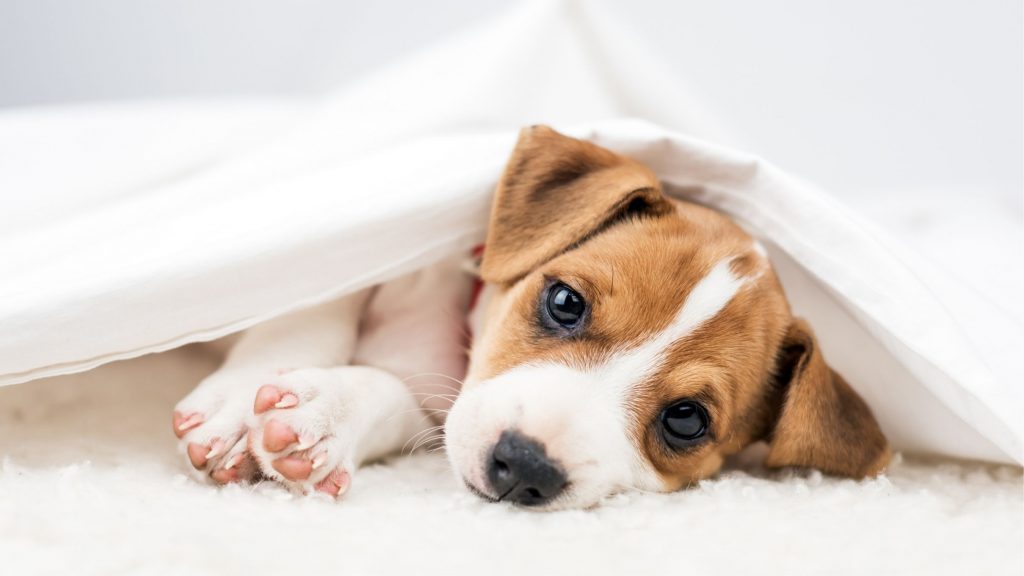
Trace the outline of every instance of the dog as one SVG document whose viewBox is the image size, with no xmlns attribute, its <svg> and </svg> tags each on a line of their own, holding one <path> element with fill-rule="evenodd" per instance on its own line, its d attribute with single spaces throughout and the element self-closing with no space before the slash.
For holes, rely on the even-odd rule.
<svg viewBox="0 0 1024 576">
<path fill-rule="evenodd" d="M 653 173 L 639 162 L 543 126 L 524 128 L 496 189 L 486 241 L 476 268 L 479 280 L 463 273 L 459 259 L 450 259 L 405 277 L 251 328 L 229 352 L 221 368 L 201 382 L 174 410 L 173 429 L 196 476 L 221 483 L 269 478 L 296 491 L 342 496 L 361 463 L 393 453 L 443 428 L 445 450 L 458 480 L 482 498 L 543 510 L 591 506 L 622 490 L 674 491 L 716 474 L 726 458 L 755 443 L 766 442 L 765 467 L 811 467 L 830 474 L 862 479 L 883 472 L 890 458 L 888 443 L 867 405 L 827 363 L 808 323 L 794 316 L 763 247 L 728 218 L 710 209 L 667 197 Z"/>
</svg>

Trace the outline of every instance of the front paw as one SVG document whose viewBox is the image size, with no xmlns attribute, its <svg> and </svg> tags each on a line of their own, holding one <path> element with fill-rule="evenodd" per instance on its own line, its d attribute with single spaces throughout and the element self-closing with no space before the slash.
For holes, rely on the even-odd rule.
<svg viewBox="0 0 1024 576">
<path fill-rule="evenodd" d="M 352 415 L 347 413 L 340 378 L 344 371 L 310 368 L 290 372 L 280 376 L 274 384 L 262 386 L 256 393 L 254 409 L 257 419 L 249 434 L 249 448 L 263 474 L 278 481 L 292 489 L 303 493 L 320 492 L 333 497 L 340 497 L 346 493 L 351 483 L 351 473 L 355 467 L 354 435 L 349 424 Z"/>
<path fill-rule="evenodd" d="M 191 393 L 177 404 L 172 417 L 173 431 L 179 439 L 179 450 L 187 459 L 194 476 L 199 479 L 212 481 L 219 484 L 242 481 L 251 481 L 257 476 L 258 469 L 247 448 L 249 430 L 252 422 L 252 389 L 268 379 L 237 374 L 216 373 L 205 380 Z"/>
</svg>

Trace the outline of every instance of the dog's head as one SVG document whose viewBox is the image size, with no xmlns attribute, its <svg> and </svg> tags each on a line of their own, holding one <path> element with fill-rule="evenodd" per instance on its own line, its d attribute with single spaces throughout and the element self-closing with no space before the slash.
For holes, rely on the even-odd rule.
<svg viewBox="0 0 1024 576">
<path fill-rule="evenodd" d="M 619 489 L 674 490 L 717 472 L 726 457 L 761 439 L 768 443 L 767 466 L 810 466 L 830 473 L 860 478 L 878 473 L 889 460 L 887 443 L 865 402 L 826 363 L 808 324 L 793 316 L 763 248 L 737 226 L 713 210 L 667 198 L 652 172 L 633 160 L 542 126 L 524 130 L 497 189 L 481 270 L 486 286 L 472 320 L 474 335 L 469 374 L 446 423 L 447 449 L 457 474 L 473 490 L 487 498 L 546 508 L 586 506 Z"/>
</svg>

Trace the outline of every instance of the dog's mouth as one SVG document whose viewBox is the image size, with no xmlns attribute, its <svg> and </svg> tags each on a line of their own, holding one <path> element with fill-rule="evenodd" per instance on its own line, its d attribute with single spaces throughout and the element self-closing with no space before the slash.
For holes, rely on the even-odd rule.
<svg viewBox="0 0 1024 576">
<path fill-rule="evenodd" d="M 546 503 L 544 506 L 531 506 L 516 502 L 510 499 L 506 499 L 502 496 L 497 497 L 488 493 L 474 484 L 467 478 L 463 476 L 461 479 L 464 486 L 468 491 L 486 502 L 494 504 L 502 503 L 509 504 L 517 508 L 528 509 L 538 511 L 551 510 L 550 506 L 554 501 Z M 565 496 L 564 494 L 554 500 L 564 501 Z"/>
<path fill-rule="evenodd" d="M 473 494 L 490 503 L 496 503 L 500 501 L 499 498 L 492 496 L 476 486 L 470 480 L 465 477 L 462 477 L 462 481 L 467 490 Z"/>
</svg>

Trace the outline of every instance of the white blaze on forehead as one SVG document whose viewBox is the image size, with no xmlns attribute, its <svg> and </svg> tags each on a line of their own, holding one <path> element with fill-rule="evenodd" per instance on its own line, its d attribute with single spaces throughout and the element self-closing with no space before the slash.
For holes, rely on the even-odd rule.
<svg viewBox="0 0 1024 576">
<path fill-rule="evenodd" d="M 737 277 L 731 270 L 732 258 L 726 258 L 715 265 L 706 276 L 697 283 L 686 298 L 682 306 L 670 325 L 656 335 L 637 347 L 615 355 L 605 364 L 602 370 L 609 379 L 625 389 L 648 376 L 659 366 L 667 348 L 690 333 L 715 316 L 726 306 L 745 284 L 745 279 Z"/>
</svg>

